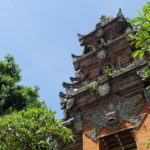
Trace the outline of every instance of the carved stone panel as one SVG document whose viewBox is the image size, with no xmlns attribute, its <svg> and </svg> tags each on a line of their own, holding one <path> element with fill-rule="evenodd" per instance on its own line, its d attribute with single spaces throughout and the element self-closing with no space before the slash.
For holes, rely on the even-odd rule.
<svg viewBox="0 0 150 150">
<path fill-rule="evenodd" d="M 68 110 L 72 108 L 74 104 L 75 100 L 73 99 L 68 99 L 66 105 L 66 110 Z"/>
<path fill-rule="evenodd" d="M 101 100 L 99 106 L 98 105 L 94 112 L 91 113 L 84 116 L 84 119 L 88 121 L 87 125 L 93 129 L 94 130 L 86 132 L 86 135 L 95 141 L 99 140 L 98 139 L 97 136 L 102 128 L 113 129 L 117 128 L 124 121 L 126 121 L 131 123 L 134 125 L 135 129 L 139 127 L 144 119 L 146 115 L 145 113 L 141 114 L 139 114 L 140 111 L 144 105 L 140 103 L 139 103 L 142 97 L 141 95 L 138 95 L 131 98 L 128 98 L 120 97 L 116 95 L 110 95 L 106 97 L 105 97 L 102 99 Z"/>
<path fill-rule="evenodd" d="M 98 92 L 100 96 L 104 96 L 108 94 L 110 91 L 110 84 L 107 82 L 104 83 L 99 85 Z"/>
<path fill-rule="evenodd" d="M 101 51 L 97 53 L 97 57 L 98 59 L 102 59 L 106 57 L 106 51 L 105 50 L 101 50 Z"/>
<path fill-rule="evenodd" d="M 97 31 L 97 36 L 100 37 L 104 34 L 104 30 L 102 28 Z"/>
</svg>

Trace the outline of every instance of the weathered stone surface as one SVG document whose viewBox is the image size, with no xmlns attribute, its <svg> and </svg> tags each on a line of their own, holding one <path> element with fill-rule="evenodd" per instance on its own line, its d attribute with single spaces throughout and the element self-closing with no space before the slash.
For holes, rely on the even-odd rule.
<svg viewBox="0 0 150 150">
<path fill-rule="evenodd" d="M 72 108 L 74 104 L 75 100 L 76 99 L 68 99 L 66 103 L 66 110 L 68 110 Z"/>
<path fill-rule="evenodd" d="M 87 136 L 88 136 L 94 140 L 98 140 L 97 137 L 97 135 L 102 128 L 106 128 L 111 129 L 116 128 L 124 121 L 130 122 L 135 126 L 133 127 L 138 128 L 141 124 L 143 121 L 146 114 L 145 113 L 141 114 L 139 114 L 139 113 L 143 106 L 143 104 L 139 103 L 142 97 L 140 96 L 142 95 L 138 95 L 134 97 L 128 98 L 120 97 L 116 95 L 109 95 L 102 99 L 101 100 L 98 107 L 97 107 L 95 111 L 90 114 L 88 114 L 85 116 L 84 117 L 85 120 L 89 120 L 88 121 L 87 125 L 93 129 L 94 130 L 86 132 Z"/>
<path fill-rule="evenodd" d="M 145 97 L 148 105 L 150 105 L 149 99 L 149 95 L 146 93 L 143 94 L 144 84 L 140 77 L 144 77 L 141 73 L 141 69 L 147 64 L 137 60 L 133 61 L 130 57 L 133 49 L 130 45 L 131 38 L 127 37 L 129 33 L 134 33 L 133 27 L 128 24 L 120 9 L 118 13 L 117 17 L 112 20 L 104 16 L 100 19 L 103 21 L 98 23 L 95 30 L 86 35 L 78 35 L 79 41 L 82 46 L 92 45 L 95 49 L 82 56 L 78 56 L 72 55 L 73 59 L 73 62 L 76 73 L 74 78 L 70 78 L 72 83 L 64 83 L 63 85 L 66 89 L 66 94 L 60 94 L 61 102 L 61 106 L 64 110 L 66 115 L 64 123 L 65 125 L 71 127 L 74 131 L 80 132 L 80 136 L 75 132 L 75 136 L 80 138 L 80 141 L 77 140 L 75 143 L 63 144 L 63 150 L 80 150 L 84 147 L 84 150 L 89 150 L 93 149 L 94 144 L 94 149 L 99 150 L 100 148 L 99 143 L 94 141 L 98 141 L 99 133 L 103 132 L 102 135 L 107 135 L 114 132 L 119 130 L 121 128 L 125 129 L 125 124 L 132 125 L 137 129 L 142 123 L 143 132 L 145 128 L 145 120 L 147 126 L 149 122 L 145 119 L 144 121 L 145 116 L 149 109 L 145 106 L 143 109 L 144 104 L 146 104 L 144 97 Z M 82 86 L 85 81 L 88 83 L 95 81 L 98 83 L 99 87 L 98 92 L 90 92 L 86 87 Z M 106 77 L 104 73 L 104 67 L 107 65 L 111 66 L 112 72 L 109 77 Z M 101 39 L 105 43 L 101 45 Z M 150 137 L 145 131 L 146 137 Z M 81 136 L 83 133 L 83 137 Z"/>
<path fill-rule="evenodd" d="M 98 92 L 100 96 L 103 96 L 107 95 L 110 91 L 110 84 L 107 82 L 104 83 L 100 85 L 99 84 Z"/>
<path fill-rule="evenodd" d="M 101 51 L 97 53 L 97 57 L 98 59 L 102 59 L 106 57 L 106 51 L 105 50 L 101 50 Z"/>
</svg>

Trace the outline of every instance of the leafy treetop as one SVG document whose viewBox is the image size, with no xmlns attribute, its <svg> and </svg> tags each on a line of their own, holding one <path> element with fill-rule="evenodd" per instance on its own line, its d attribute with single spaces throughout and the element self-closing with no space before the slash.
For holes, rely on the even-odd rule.
<svg viewBox="0 0 150 150">
<path fill-rule="evenodd" d="M 145 73 L 145 77 L 143 78 L 148 79 L 150 76 L 150 2 L 147 2 L 143 7 L 141 13 L 137 11 L 138 17 L 134 18 L 131 22 L 132 24 L 136 24 L 137 28 L 137 30 L 136 34 L 130 34 L 129 36 L 134 39 L 132 43 L 134 45 L 135 49 L 135 50 L 132 54 L 132 55 L 135 59 L 136 56 L 138 58 L 147 60 L 147 68 L 142 71 Z M 148 85 L 147 90 L 150 90 L 150 86 L 149 87 Z"/>
<path fill-rule="evenodd" d="M 22 85 L 18 85 L 18 82 L 22 80 L 21 79 L 20 73 L 21 69 L 19 68 L 18 64 L 15 63 L 15 60 L 13 56 L 11 55 L 7 55 L 4 61 L 0 61 L 0 115 L 2 115 L 6 113 L 11 112 L 13 109 L 20 110 L 26 107 L 27 103 L 35 101 L 38 99 L 38 92 L 37 88 L 33 88 L 24 86 Z"/>
<path fill-rule="evenodd" d="M 0 149 L 7 150 L 52 150 L 56 149 L 57 145 L 57 142 L 61 140 L 65 142 L 67 142 L 73 139 L 72 133 L 70 129 L 68 129 L 62 124 L 60 120 L 55 119 L 55 113 L 45 106 L 43 102 L 39 103 L 38 101 L 38 103 L 34 103 L 34 107 L 32 104 L 25 110 L 17 111 L 12 113 L 8 115 L 1 116 L 0 119 L 0 129 L 1 127 L 0 134 Z"/>
</svg>

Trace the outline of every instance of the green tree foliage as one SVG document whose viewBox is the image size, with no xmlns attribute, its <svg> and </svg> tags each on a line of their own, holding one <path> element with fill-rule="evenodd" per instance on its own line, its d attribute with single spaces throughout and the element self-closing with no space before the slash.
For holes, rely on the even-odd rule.
<svg viewBox="0 0 150 150">
<path fill-rule="evenodd" d="M 44 105 L 42 103 L 41 107 L 38 102 L 37 104 L 38 108 L 37 106 L 27 108 L 26 110 L 22 110 L 17 112 L 14 112 L 8 115 L 1 116 L 0 119 L 0 150 L 52 150 L 56 148 L 57 144 L 56 144 L 58 139 L 63 141 L 66 142 L 72 139 L 72 131 L 63 126 L 60 120 L 55 119 L 55 113 L 53 112 Z"/>
<path fill-rule="evenodd" d="M 21 81 L 20 71 L 21 71 L 19 67 L 15 62 L 14 57 L 10 55 L 7 55 L 4 61 L 0 61 L 0 115 L 10 112 L 15 109 L 18 110 L 20 110 L 26 107 L 27 103 L 31 102 L 36 101 L 38 97 L 38 93 L 36 88 L 27 87 L 22 85 L 18 85 L 18 82 Z"/>
<path fill-rule="evenodd" d="M 10 55 L 7 55 L 4 61 L 0 61 L 0 130 L 0 150 L 53 150 L 56 148 L 58 140 L 62 140 L 62 141 L 66 142 L 72 139 L 72 134 L 71 130 L 66 128 L 59 120 L 55 119 L 55 113 L 50 110 L 43 102 L 38 101 L 38 88 L 27 87 L 22 85 L 17 84 L 21 81 L 20 70 L 19 66 L 15 62 L 14 57 Z"/>
<path fill-rule="evenodd" d="M 138 17 L 132 20 L 131 23 L 137 25 L 137 31 L 135 35 L 131 34 L 129 36 L 135 40 L 131 43 L 135 46 L 136 50 L 132 53 L 132 55 L 134 58 L 137 57 L 141 59 L 146 59 L 147 61 L 147 65 L 148 67 L 142 71 L 145 73 L 145 77 L 143 78 L 147 79 L 150 78 L 150 2 L 147 2 L 143 7 L 141 13 L 137 11 Z M 147 146 L 149 149 L 150 145 L 150 139 Z M 147 88 L 148 91 L 150 91 L 150 84 Z"/>
<path fill-rule="evenodd" d="M 148 68 L 144 69 L 143 72 L 145 73 L 145 77 L 144 78 L 146 79 L 150 77 L 150 2 L 147 2 L 143 7 L 141 13 L 137 11 L 138 17 L 137 17 L 131 21 L 132 24 L 136 24 L 137 28 L 137 31 L 135 35 L 131 34 L 129 36 L 135 40 L 131 43 L 135 46 L 136 50 L 132 53 L 132 55 L 134 58 L 137 57 L 141 59 L 145 59 L 147 60 L 147 64 Z M 150 86 L 148 86 L 147 89 L 150 90 Z"/>
</svg>

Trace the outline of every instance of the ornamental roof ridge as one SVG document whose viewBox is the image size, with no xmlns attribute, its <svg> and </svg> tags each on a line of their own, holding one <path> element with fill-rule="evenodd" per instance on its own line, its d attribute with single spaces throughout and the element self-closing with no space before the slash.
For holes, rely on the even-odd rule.
<svg viewBox="0 0 150 150">
<path fill-rule="evenodd" d="M 116 20 L 121 21 L 119 22 L 126 21 L 126 19 L 123 14 L 121 10 L 121 9 L 120 7 L 116 17 L 114 19 L 112 16 L 108 16 L 108 17 L 104 15 L 101 15 L 100 22 L 96 24 L 96 28 L 92 31 L 85 35 L 79 34 L 80 33 L 77 34 L 78 38 L 78 41 L 79 39 L 81 46 L 83 43 L 83 41 L 82 40 L 95 32 L 96 32 L 97 29 L 103 28 L 107 26 L 107 25 L 112 23 Z"/>
<path fill-rule="evenodd" d="M 132 30 L 131 32 L 125 33 L 116 38 L 105 45 L 105 47 L 101 49 L 97 49 L 88 53 L 84 55 L 80 55 L 82 56 L 78 57 L 78 59 L 76 59 L 72 62 L 75 64 L 78 62 L 79 62 L 84 59 L 86 59 L 92 55 L 99 52 L 100 51 L 104 50 L 109 46 L 115 42 L 116 42 L 122 39 L 122 38 L 126 38 L 127 41 L 131 41 L 131 38 L 129 37 L 128 36 L 129 33 L 133 33 Z"/>
</svg>

